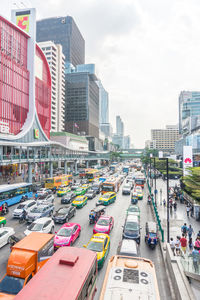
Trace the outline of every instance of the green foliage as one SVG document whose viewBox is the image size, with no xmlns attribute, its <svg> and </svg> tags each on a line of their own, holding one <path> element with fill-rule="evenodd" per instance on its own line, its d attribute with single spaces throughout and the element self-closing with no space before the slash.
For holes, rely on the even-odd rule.
<svg viewBox="0 0 200 300">
<path fill-rule="evenodd" d="M 145 148 L 145 149 L 141 157 L 141 160 L 144 165 L 147 165 L 149 163 L 150 159 L 150 155 L 151 153 L 153 157 L 158 157 L 158 150 L 154 149 L 150 150 L 152 149 Z"/>
<path fill-rule="evenodd" d="M 185 184 L 185 188 L 186 192 L 190 195 L 196 200 L 199 202 L 200 202 L 200 167 L 192 167 L 194 168 L 189 168 L 189 175 L 184 177 L 183 178 L 183 183 Z"/>
</svg>

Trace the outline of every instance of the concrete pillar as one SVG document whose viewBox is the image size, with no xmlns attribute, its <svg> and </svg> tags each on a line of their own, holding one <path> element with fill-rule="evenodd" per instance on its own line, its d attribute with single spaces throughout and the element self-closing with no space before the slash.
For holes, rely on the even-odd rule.
<svg viewBox="0 0 200 300">
<path fill-rule="evenodd" d="M 98 160 L 97 163 L 100 168 L 101 165 L 101 160 Z"/>
<path fill-rule="evenodd" d="M 50 177 L 53 177 L 53 162 L 52 161 L 50 162 L 49 163 Z"/>
<path fill-rule="evenodd" d="M 68 170 L 67 161 L 64 161 L 64 174 L 67 174 L 68 172 Z"/>
<path fill-rule="evenodd" d="M 28 182 L 31 183 L 32 183 L 32 163 L 28 163 Z"/>
<path fill-rule="evenodd" d="M 77 161 L 75 161 L 75 166 L 74 164 L 75 169 L 75 173 L 77 173 Z"/>
<path fill-rule="evenodd" d="M 86 161 L 86 168 L 89 168 L 89 161 Z"/>
</svg>

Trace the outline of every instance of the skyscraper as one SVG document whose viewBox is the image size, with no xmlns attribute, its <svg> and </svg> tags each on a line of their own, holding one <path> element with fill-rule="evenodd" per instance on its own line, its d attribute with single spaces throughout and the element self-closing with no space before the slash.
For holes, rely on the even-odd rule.
<svg viewBox="0 0 200 300">
<path fill-rule="evenodd" d="M 124 122 L 123 124 L 122 120 L 120 116 L 116 116 L 116 134 L 119 135 L 124 136 Z"/>
<path fill-rule="evenodd" d="M 91 64 L 86 65 L 78 65 L 76 69 L 71 73 L 66 73 L 66 100 L 65 123 L 65 130 L 72 133 L 78 133 L 91 136 L 98 138 L 99 136 L 99 88 L 96 82 L 97 78 L 95 74 L 95 65 Z"/>
<path fill-rule="evenodd" d="M 64 130 L 65 112 L 65 76 L 64 72 L 65 64 L 65 58 L 62 52 L 62 45 L 57 45 L 50 41 L 45 41 L 47 42 L 42 42 L 38 44 L 44 53 L 48 62 L 51 72 L 52 89 L 51 90 L 51 131 L 54 132 L 59 132 Z"/>
<path fill-rule="evenodd" d="M 76 24 L 71 16 L 67 16 L 63 17 L 55 17 L 44 19 L 37 21 L 37 42 L 52 41 L 56 44 L 61 44 L 63 49 L 63 53 L 65 56 L 66 66 L 69 62 L 74 66 L 85 63 L 85 42 Z"/>
<path fill-rule="evenodd" d="M 99 87 L 99 122 L 100 124 L 109 123 L 109 104 L 108 93 L 104 88 L 100 80 L 98 80 L 97 83 Z"/>
</svg>

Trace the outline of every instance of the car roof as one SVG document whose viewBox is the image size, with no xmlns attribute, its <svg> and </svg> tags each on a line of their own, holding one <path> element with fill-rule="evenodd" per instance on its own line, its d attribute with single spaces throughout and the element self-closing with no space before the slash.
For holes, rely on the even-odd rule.
<svg viewBox="0 0 200 300">
<path fill-rule="evenodd" d="M 59 228 L 72 228 L 76 225 L 80 225 L 77 223 L 73 223 L 69 222 L 71 223 L 65 223 Z"/>
<path fill-rule="evenodd" d="M 119 254 L 124 253 L 122 254 L 126 254 L 127 252 L 132 254 L 136 254 L 138 253 L 138 249 L 137 242 L 135 240 L 127 239 L 123 239 L 121 244 Z"/>
<path fill-rule="evenodd" d="M 132 215 L 128 215 L 126 221 L 129 221 L 138 222 L 138 216 Z"/>
<path fill-rule="evenodd" d="M 113 217 L 109 216 L 100 216 L 99 220 L 100 219 L 109 219 Z"/>
<path fill-rule="evenodd" d="M 32 199 L 33 200 L 27 200 L 21 203 L 18 204 L 20 205 L 21 204 L 25 205 L 31 203 L 31 202 L 35 202 L 36 204 L 36 201 Z"/>
<path fill-rule="evenodd" d="M 43 218 L 39 218 L 32 222 L 39 224 L 42 224 L 49 220 L 53 221 L 52 220 L 50 217 L 41 217 Z"/>
<path fill-rule="evenodd" d="M 0 230 L 0 232 L 3 232 L 7 230 L 13 230 L 14 232 L 14 228 L 10 227 L 1 227 Z"/>
</svg>

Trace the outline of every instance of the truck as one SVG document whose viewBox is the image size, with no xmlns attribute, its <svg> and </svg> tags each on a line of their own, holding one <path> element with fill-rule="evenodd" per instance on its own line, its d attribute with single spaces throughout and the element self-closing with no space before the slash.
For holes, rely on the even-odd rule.
<svg viewBox="0 0 200 300">
<path fill-rule="evenodd" d="M 8 299 L 6 300 L 14 299 L 19 292 L 31 279 L 41 268 L 54 253 L 54 243 L 53 245 L 54 235 L 50 234 L 36 232 L 32 232 L 32 233 L 24 238 L 18 242 L 11 248 L 11 252 L 10 256 L 8 260 L 6 273 L 3 277 L 0 282 L 0 299 Z"/>
</svg>

